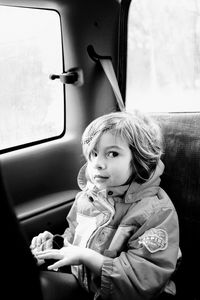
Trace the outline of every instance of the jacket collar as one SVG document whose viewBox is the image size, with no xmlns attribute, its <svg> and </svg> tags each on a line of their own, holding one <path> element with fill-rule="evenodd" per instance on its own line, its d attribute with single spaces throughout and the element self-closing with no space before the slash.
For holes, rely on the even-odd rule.
<svg viewBox="0 0 200 300">
<path fill-rule="evenodd" d="M 130 203 L 138 201 L 142 199 L 143 198 L 155 196 L 158 192 L 161 180 L 160 176 L 161 176 L 164 170 L 164 165 L 162 161 L 160 159 L 154 173 L 153 174 L 150 178 L 149 180 L 142 184 L 139 184 L 135 182 L 132 182 L 126 194 L 125 199 L 125 203 Z"/>
<path fill-rule="evenodd" d="M 122 186 L 109 188 L 108 190 L 99 191 L 96 187 L 90 180 L 87 174 L 87 163 L 82 166 L 79 172 L 77 179 L 78 184 L 81 190 L 85 191 L 88 190 L 92 191 L 97 194 L 104 194 L 105 197 L 118 197 L 122 198 L 125 193 L 125 200 L 124 198 L 125 203 L 131 203 L 136 202 L 142 199 L 142 198 L 149 197 L 156 195 L 158 191 L 161 179 L 160 178 L 164 170 L 164 165 L 160 159 L 154 173 L 148 181 L 142 184 L 139 184 L 135 182 L 133 182 L 129 185 L 124 185 Z"/>
</svg>

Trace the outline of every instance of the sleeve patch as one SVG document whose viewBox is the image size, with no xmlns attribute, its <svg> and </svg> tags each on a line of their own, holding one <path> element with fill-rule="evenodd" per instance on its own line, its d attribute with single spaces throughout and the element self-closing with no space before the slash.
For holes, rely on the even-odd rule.
<svg viewBox="0 0 200 300">
<path fill-rule="evenodd" d="M 149 252 L 154 253 L 161 250 L 165 250 L 167 248 L 168 244 L 168 235 L 166 231 L 162 229 L 156 228 L 152 228 L 148 230 L 140 237 L 139 238 L 139 244 L 141 244 L 147 248 Z"/>
</svg>

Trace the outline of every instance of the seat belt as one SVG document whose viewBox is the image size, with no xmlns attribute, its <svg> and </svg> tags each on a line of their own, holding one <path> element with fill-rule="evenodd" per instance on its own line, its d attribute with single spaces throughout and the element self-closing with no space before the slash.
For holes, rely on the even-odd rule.
<svg viewBox="0 0 200 300">
<path fill-rule="evenodd" d="M 89 45 L 87 48 L 88 53 L 91 59 L 95 61 L 100 63 L 110 83 L 114 93 L 120 110 L 123 111 L 125 110 L 125 107 L 124 103 L 119 87 L 115 72 L 113 66 L 112 62 L 112 58 L 109 56 L 101 56 L 96 53 L 92 45 Z"/>
<path fill-rule="evenodd" d="M 119 87 L 118 83 L 113 66 L 111 59 L 99 59 L 99 63 L 100 62 L 103 69 L 112 87 L 114 94 L 115 94 L 118 105 L 121 111 L 124 111 L 125 109 L 124 103 L 122 97 Z"/>
</svg>

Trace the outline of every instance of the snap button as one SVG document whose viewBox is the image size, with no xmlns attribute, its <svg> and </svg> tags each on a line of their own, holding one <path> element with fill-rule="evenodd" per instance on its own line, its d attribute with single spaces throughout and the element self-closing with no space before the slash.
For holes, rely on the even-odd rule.
<svg viewBox="0 0 200 300">
<path fill-rule="evenodd" d="M 113 192 L 112 191 L 108 191 L 108 195 L 111 195 L 109 196 L 113 195 Z"/>
</svg>

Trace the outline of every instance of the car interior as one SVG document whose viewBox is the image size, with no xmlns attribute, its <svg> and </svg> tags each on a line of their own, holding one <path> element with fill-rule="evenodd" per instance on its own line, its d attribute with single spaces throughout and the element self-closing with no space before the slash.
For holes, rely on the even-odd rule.
<svg viewBox="0 0 200 300">
<path fill-rule="evenodd" d="M 42 299 L 41 289 L 38 274 L 38 269 L 29 249 L 30 240 L 40 232 L 47 230 L 55 234 L 62 234 L 67 226 L 66 217 L 78 191 L 77 176 L 80 168 L 85 162 L 82 154 L 80 140 L 84 129 L 93 119 L 105 113 L 120 110 L 120 105 L 125 105 L 126 91 L 128 13 L 131 0 L 99 0 L 0 0 L 0 6 L 34 9 L 35 10 L 55 11 L 59 15 L 61 32 L 62 48 L 62 68 L 59 74 L 55 74 L 52 69 L 51 84 L 60 85 L 64 96 L 63 105 L 64 124 L 62 133 L 52 138 L 38 140 L 0 149 L 0 181 L 2 212 L 1 224 L 3 236 L 3 288 L 6 294 L 6 299 L 12 299 L 14 289 L 16 298 L 23 299 Z M 165 169 L 161 179 L 161 185 L 171 198 L 178 214 L 180 226 L 180 246 L 182 253 L 182 257 L 180 265 L 174 276 L 177 288 L 175 300 L 187 299 L 192 300 L 200 300 L 199 281 L 198 272 L 200 268 L 199 246 L 200 240 L 200 111 L 184 112 L 151 112 L 152 117 L 159 121 L 164 134 L 165 151 L 163 157 Z M 111 80 L 102 65 L 102 59 L 108 62 L 107 69 L 112 71 Z M 133 102 L 137 104 L 137 98 L 132 94 Z M 9 283 L 12 279 L 12 288 L 9 288 Z M 21 78 L 22 82 L 26 83 L 25 78 Z M 119 96 L 118 85 L 122 96 Z M 117 78 L 117 83 L 112 83 Z"/>
</svg>

